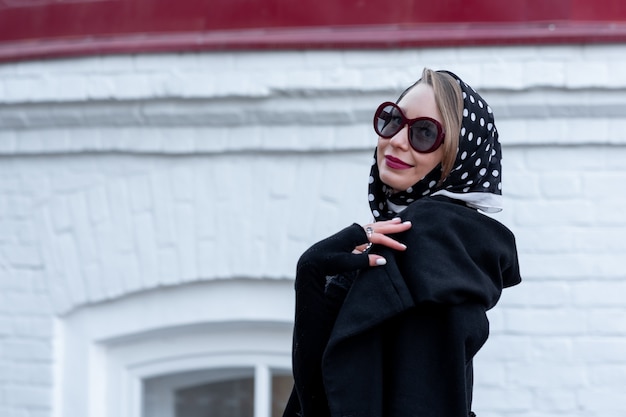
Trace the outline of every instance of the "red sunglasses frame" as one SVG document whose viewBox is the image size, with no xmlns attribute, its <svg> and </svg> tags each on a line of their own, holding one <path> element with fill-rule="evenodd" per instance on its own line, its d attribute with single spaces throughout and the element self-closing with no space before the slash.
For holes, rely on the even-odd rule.
<svg viewBox="0 0 626 417">
<path fill-rule="evenodd" d="M 405 125 L 409 125 L 408 134 L 409 143 L 416 152 L 423 153 L 429 153 L 433 152 L 439 148 L 443 142 L 445 137 L 445 130 L 440 122 L 432 118 L 426 117 L 421 117 L 413 119 L 407 118 L 403 111 L 396 103 L 390 102 L 383 102 L 377 109 L 374 115 L 373 122 L 375 132 L 382 138 L 386 139 L 390 139 L 403 129 Z M 413 144 L 411 127 L 416 122 L 425 120 L 431 122 L 436 126 L 438 134 L 432 146 L 425 150 L 417 149 Z M 391 135 L 383 135 L 378 129 L 378 125 L 377 121 L 383 109 L 389 106 L 391 106 L 397 109 L 402 118 L 402 123 L 399 129 Z"/>
</svg>

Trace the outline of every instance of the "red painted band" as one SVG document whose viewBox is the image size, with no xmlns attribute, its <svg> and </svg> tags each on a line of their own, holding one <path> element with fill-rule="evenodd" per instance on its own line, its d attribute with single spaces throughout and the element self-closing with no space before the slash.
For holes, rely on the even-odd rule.
<svg viewBox="0 0 626 417">
<path fill-rule="evenodd" d="M 0 43 L 0 61 L 104 54 L 240 50 L 355 49 L 415 48 L 426 47 L 538 44 L 577 44 L 626 42 L 626 23 L 613 24 L 609 23 L 562 23 L 558 24 L 451 24 L 408 26 L 364 26 L 349 28 L 309 28 L 244 30 L 151 34 L 139 34 L 79 37 L 59 39 L 25 40 Z"/>
<path fill-rule="evenodd" d="M 213 50 L 276 49 L 381 48 L 518 44 L 625 42 L 626 4 L 623 0 L 471 0 L 395 0 L 391 3 L 372 0 L 186 0 L 177 2 L 170 0 L 0 0 L 0 61 L 99 54 Z"/>
</svg>

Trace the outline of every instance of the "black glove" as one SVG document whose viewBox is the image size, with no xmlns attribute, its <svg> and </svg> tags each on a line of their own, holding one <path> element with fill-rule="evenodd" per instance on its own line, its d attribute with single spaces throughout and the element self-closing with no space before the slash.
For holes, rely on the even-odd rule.
<svg viewBox="0 0 626 417">
<path fill-rule="evenodd" d="M 367 252 L 356 254 L 352 253 L 357 246 L 368 243 L 368 238 L 363 228 L 358 224 L 354 224 L 323 240 L 310 247 L 299 259 L 297 268 L 298 274 L 305 268 L 313 269 L 320 275 L 336 275 L 342 273 L 353 271 L 367 267 L 369 263 Z"/>
</svg>

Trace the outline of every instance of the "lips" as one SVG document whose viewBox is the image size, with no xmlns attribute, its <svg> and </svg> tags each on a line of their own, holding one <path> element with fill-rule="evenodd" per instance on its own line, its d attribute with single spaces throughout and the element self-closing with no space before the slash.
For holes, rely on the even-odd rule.
<svg viewBox="0 0 626 417">
<path fill-rule="evenodd" d="M 410 165 L 399 159 L 389 155 L 385 155 L 386 164 L 389 168 L 396 169 L 408 169 L 413 167 L 414 166 Z"/>
</svg>

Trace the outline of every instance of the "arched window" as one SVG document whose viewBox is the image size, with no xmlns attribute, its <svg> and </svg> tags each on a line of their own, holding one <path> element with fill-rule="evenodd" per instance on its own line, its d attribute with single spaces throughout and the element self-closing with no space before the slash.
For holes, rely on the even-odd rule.
<svg viewBox="0 0 626 417">
<path fill-rule="evenodd" d="M 62 417 L 198 417 L 207 415 L 237 417 L 280 417 L 292 386 L 290 358 L 293 306 L 293 282 L 286 280 L 224 280 L 193 284 L 150 291 L 111 302 L 84 308 L 59 321 L 59 366 L 60 390 L 55 408 Z"/>
</svg>

